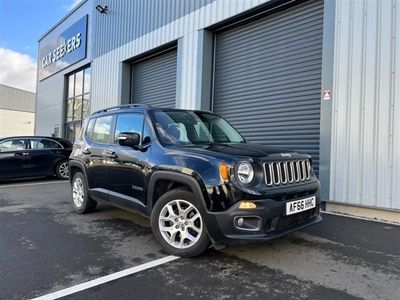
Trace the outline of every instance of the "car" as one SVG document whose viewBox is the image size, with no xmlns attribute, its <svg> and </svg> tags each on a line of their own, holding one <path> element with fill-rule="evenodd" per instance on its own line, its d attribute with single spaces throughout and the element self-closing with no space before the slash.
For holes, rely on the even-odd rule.
<svg viewBox="0 0 400 300">
<path fill-rule="evenodd" d="M 247 142 L 238 131 L 219 115 L 206 111 L 171 109 L 132 104 L 114 107 L 96 112 L 85 120 L 79 137 L 74 144 L 69 163 L 72 201 L 75 211 L 81 214 L 94 211 L 98 202 L 103 202 L 150 217 L 151 227 L 155 237 L 167 253 L 183 257 L 192 257 L 202 254 L 212 244 L 219 246 L 245 242 L 270 240 L 321 221 L 320 210 L 320 183 L 313 170 L 311 156 L 294 151 Z"/>
<path fill-rule="evenodd" d="M 54 176 L 55 175 L 60 179 L 67 180 L 69 172 L 68 165 L 69 157 L 72 151 L 72 143 L 68 140 L 60 138 L 41 136 L 14 136 L 0 139 L 0 181 L 13 180 L 15 179 Z"/>
</svg>

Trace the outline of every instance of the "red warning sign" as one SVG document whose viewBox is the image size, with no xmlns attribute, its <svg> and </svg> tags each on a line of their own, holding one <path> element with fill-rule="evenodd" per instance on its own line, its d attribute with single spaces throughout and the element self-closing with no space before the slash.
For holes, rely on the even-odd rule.
<svg viewBox="0 0 400 300">
<path fill-rule="evenodd" d="M 331 90 L 329 89 L 325 89 L 327 90 L 323 90 L 323 100 L 331 100 Z"/>
</svg>

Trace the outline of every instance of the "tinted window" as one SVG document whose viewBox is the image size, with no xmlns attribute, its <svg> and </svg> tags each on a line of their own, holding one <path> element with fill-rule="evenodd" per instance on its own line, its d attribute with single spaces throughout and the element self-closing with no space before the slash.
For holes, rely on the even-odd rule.
<svg viewBox="0 0 400 300">
<path fill-rule="evenodd" d="M 94 126 L 96 120 L 94 117 L 92 120 L 91 118 L 86 129 L 86 136 L 90 138 L 91 140 L 92 138 Z"/>
<path fill-rule="evenodd" d="M 33 149 L 57 149 L 62 148 L 60 144 L 52 140 L 46 139 L 33 139 L 31 140 L 30 141 L 30 148 Z"/>
<path fill-rule="evenodd" d="M 25 144 L 25 140 L 23 139 L 12 139 L 14 140 L 9 140 L 1 142 L 0 143 L 0 151 L 4 152 L 7 151 L 15 151 L 22 150 L 26 149 Z"/>
<path fill-rule="evenodd" d="M 135 133 L 139 133 L 141 136 L 142 130 L 144 117 L 143 114 L 135 113 L 129 113 L 125 114 L 119 114 L 117 120 L 117 121 L 114 138 L 115 143 L 119 142 L 118 141 L 118 137 L 119 133 L 124 132 Z"/>
<path fill-rule="evenodd" d="M 103 143 L 109 143 L 110 134 L 111 130 L 111 126 L 113 118 L 113 116 L 103 116 L 105 117 L 100 117 L 96 120 L 93 132 L 92 139 L 93 141 Z"/>
<path fill-rule="evenodd" d="M 150 142 L 151 140 L 151 131 L 150 126 L 148 122 L 145 122 L 143 130 L 143 135 L 142 140 L 143 144 L 146 144 Z"/>
</svg>

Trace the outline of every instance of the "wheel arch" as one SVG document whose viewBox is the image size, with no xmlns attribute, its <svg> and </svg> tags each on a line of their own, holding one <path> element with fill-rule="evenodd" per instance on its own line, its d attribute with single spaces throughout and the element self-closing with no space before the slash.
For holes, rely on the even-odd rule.
<svg viewBox="0 0 400 300">
<path fill-rule="evenodd" d="M 72 182 L 72 179 L 75 174 L 80 171 L 80 173 L 81 171 L 84 175 L 86 179 L 86 170 L 84 164 L 78 161 L 73 160 L 69 160 L 69 181 Z"/>
<path fill-rule="evenodd" d="M 147 200 L 147 204 L 148 214 L 151 215 L 152 210 L 156 202 L 161 195 L 157 193 L 157 185 L 161 182 L 166 182 L 171 183 L 173 188 L 188 188 L 195 196 L 195 200 L 200 210 L 207 210 L 205 199 L 199 183 L 196 179 L 188 175 L 170 171 L 156 171 L 150 178 L 148 187 Z"/>
</svg>

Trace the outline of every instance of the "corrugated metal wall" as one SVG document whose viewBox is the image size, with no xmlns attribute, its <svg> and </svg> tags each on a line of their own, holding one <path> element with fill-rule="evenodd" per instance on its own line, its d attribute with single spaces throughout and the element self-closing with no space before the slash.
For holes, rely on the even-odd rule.
<svg viewBox="0 0 400 300">
<path fill-rule="evenodd" d="M 177 55 L 176 48 L 155 56 L 141 61 L 132 65 L 132 77 L 131 102 L 145 104 L 162 107 L 175 108 L 176 100 L 176 91 Z"/>
<path fill-rule="evenodd" d="M 318 0 L 306 2 L 254 22 L 233 28 L 216 34 L 215 69 L 213 111 L 227 118 L 249 141 L 282 147 L 311 154 L 313 158 L 315 172 L 318 172 L 319 156 L 321 76 L 322 50 L 323 2 Z"/>
<path fill-rule="evenodd" d="M 122 0 L 109 0 L 107 1 L 97 0 L 94 6 L 98 4 L 109 6 L 109 12 L 105 15 L 100 15 L 95 29 L 97 33 L 94 42 L 94 57 L 100 56 L 124 44 L 133 40 L 184 16 L 216 0 Z"/>
<path fill-rule="evenodd" d="M 377 1 L 373 0 L 361 0 L 355 1 L 337 0 L 336 19 L 333 106 L 331 172 L 331 181 L 330 200 L 385 208 L 400 209 L 400 43 L 400 0 Z"/>
<path fill-rule="evenodd" d="M 4 85 L 0 84 L 0 109 L 4 109 L 11 110 L 27 112 L 35 112 L 35 101 L 36 95 L 35 93 L 19 89 Z"/>
<path fill-rule="evenodd" d="M 198 54 L 198 30 L 209 26 L 266 2 L 270 0 L 217 0 L 213 1 L 197 1 L 205 5 L 195 10 L 188 9 L 189 13 L 152 31 L 145 34 L 116 48 L 110 47 L 115 49 L 101 55 L 103 51 L 99 49 L 92 50 L 97 54 L 92 63 L 92 111 L 119 104 L 118 93 L 120 84 L 121 62 L 158 47 L 179 39 L 183 48 L 181 60 L 178 64 L 181 68 L 178 72 L 180 73 L 180 88 L 178 92 L 180 101 L 180 107 L 191 108 L 196 108 L 196 89 Z M 117 24 L 128 24 L 132 22 L 131 13 L 132 9 L 118 9 L 118 4 L 113 8 L 110 3 L 110 14 L 94 14 L 94 28 L 98 28 L 93 35 L 100 36 L 105 40 L 100 43 L 94 42 L 98 46 L 113 42 L 114 37 L 123 34 L 132 29 L 129 25 L 125 28 L 121 25 L 103 27 L 102 22 L 109 22 Z M 147 18 L 145 14 L 139 14 L 134 21 L 133 27 L 147 26 L 146 24 L 154 22 L 159 17 L 155 14 Z M 180 2 L 174 1 L 163 1 L 163 12 L 176 10 Z M 103 31 L 99 32 L 102 27 Z"/>
</svg>

